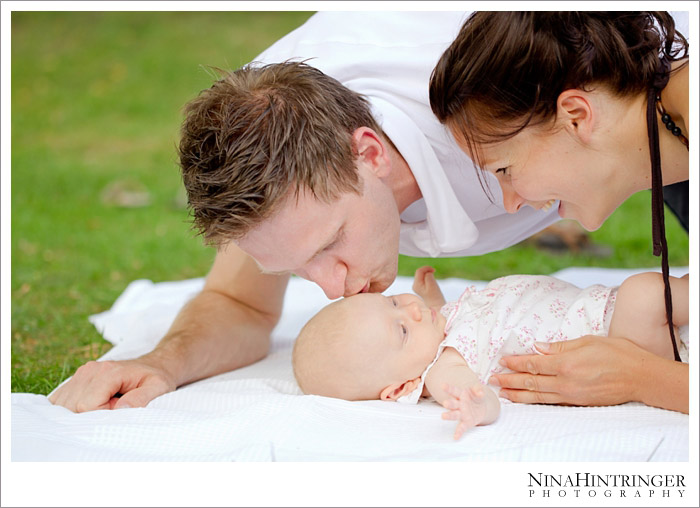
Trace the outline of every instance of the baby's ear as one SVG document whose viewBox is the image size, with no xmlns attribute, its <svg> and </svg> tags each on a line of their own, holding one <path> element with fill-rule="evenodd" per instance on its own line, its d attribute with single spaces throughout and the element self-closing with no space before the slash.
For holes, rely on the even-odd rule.
<svg viewBox="0 0 700 508">
<path fill-rule="evenodd" d="M 380 396 L 380 400 L 391 401 L 396 401 L 400 397 L 410 393 L 419 386 L 421 378 L 419 377 L 412 380 L 406 381 L 402 383 L 396 383 L 388 386 L 381 391 Z"/>
</svg>

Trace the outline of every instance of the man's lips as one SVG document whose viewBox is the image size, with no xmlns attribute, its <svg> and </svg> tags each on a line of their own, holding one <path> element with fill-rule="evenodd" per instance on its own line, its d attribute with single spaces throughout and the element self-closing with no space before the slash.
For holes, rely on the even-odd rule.
<svg viewBox="0 0 700 508">
<path fill-rule="evenodd" d="M 352 296 L 357 294 L 368 293 L 370 289 L 371 281 L 367 281 L 363 287 L 359 290 L 346 292 L 344 296 Z"/>
</svg>

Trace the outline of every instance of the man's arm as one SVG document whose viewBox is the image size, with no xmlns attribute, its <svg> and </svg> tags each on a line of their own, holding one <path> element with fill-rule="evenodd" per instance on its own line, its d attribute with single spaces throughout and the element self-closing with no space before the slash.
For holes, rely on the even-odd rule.
<svg viewBox="0 0 700 508">
<path fill-rule="evenodd" d="M 270 333 L 280 317 L 288 276 L 262 274 L 254 260 L 233 244 L 229 244 L 226 248 L 219 251 L 201 292 L 184 307 L 167 333 L 152 352 L 133 360 L 110 362 L 89 362 L 78 369 L 73 377 L 50 396 L 50 401 L 78 412 L 93 410 L 144 406 L 154 398 L 187 383 L 248 365 L 263 358 L 268 353 Z"/>
</svg>

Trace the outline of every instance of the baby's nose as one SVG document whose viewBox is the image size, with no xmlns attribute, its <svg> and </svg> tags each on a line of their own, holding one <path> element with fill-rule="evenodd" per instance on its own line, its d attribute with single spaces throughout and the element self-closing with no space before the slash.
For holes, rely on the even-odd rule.
<svg viewBox="0 0 700 508">
<path fill-rule="evenodd" d="M 416 302 L 412 302 L 410 306 L 411 314 L 414 320 L 417 321 L 421 321 L 422 319 L 423 314 L 421 306 Z"/>
</svg>

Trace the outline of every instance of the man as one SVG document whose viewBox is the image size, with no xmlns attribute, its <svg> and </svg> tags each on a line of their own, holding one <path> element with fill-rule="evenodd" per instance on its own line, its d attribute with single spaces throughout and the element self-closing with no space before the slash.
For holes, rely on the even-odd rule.
<svg viewBox="0 0 700 508">
<path fill-rule="evenodd" d="M 532 203 L 511 216 L 502 208 L 503 197 L 493 181 L 494 200 L 485 193 L 472 164 L 432 114 L 428 99 L 428 79 L 436 61 L 457 33 L 467 14 L 454 12 L 350 13 L 322 12 L 272 46 L 252 64 L 224 77 L 188 105 L 180 146 L 180 163 L 195 223 L 207 242 L 217 245 L 217 255 L 202 292 L 186 305 L 154 351 L 137 359 L 118 362 L 89 362 L 49 397 L 52 402 L 76 411 L 145 406 L 150 400 L 181 385 L 251 364 L 267 355 L 270 333 L 278 320 L 290 272 L 317 283 L 330 299 L 368 291 L 381 292 L 391 284 L 397 273 L 398 253 L 430 257 L 476 255 L 509 247 L 557 220 L 556 210 L 538 211 L 542 203 Z"/>
</svg>

